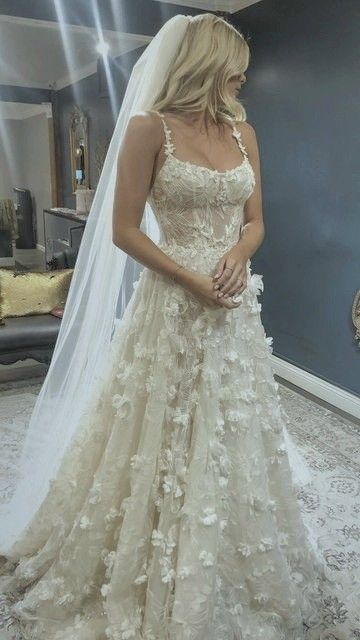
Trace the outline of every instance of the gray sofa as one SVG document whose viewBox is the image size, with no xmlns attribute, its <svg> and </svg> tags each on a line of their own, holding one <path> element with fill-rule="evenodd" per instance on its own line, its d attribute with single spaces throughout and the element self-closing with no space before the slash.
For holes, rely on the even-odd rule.
<svg viewBox="0 0 360 640">
<path fill-rule="evenodd" d="M 49 364 L 51 360 L 52 355 L 60 327 L 61 319 L 56 317 L 51 314 L 43 314 L 9 318 L 5 318 L 5 324 L 0 326 L 0 364 L 6 365 L 30 358 L 42 363 Z M 55 269 L 68 268 L 73 268 L 75 264 L 78 249 L 70 248 L 58 253 L 55 253 L 51 261 L 51 268 Z"/>
</svg>

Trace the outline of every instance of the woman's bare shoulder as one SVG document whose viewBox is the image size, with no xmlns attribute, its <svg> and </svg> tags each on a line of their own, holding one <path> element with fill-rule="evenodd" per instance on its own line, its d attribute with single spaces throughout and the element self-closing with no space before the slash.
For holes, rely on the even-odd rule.
<svg viewBox="0 0 360 640">
<path fill-rule="evenodd" d="M 253 125 L 246 121 L 237 121 L 236 126 L 240 132 L 243 142 L 250 151 L 251 149 L 256 150 L 258 146 L 257 142 L 257 138 L 255 129 Z"/>
<path fill-rule="evenodd" d="M 160 118 L 156 112 L 152 111 L 138 111 L 131 116 L 129 120 L 129 126 L 131 125 L 135 129 L 140 129 L 144 132 L 149 132 L 158 130 L 161 125 Z"/>
<path fill-rule="evenodd" d="M 236 121 L 236 125 L 244 135 L 256 137 L 256 135 L 254 127 L 247 121 Z"/>
<path fill-rule="evenodd" d="M 147 147 L 151 146 L 156 152 L 161 145 L 163 135 L 162 132 L 162 125 L 160 121 L 160 117 L 155 113 L 150 111 L 138 111 L 132 115 L 129 119 L 127 127 L 127 137 L 133 141 L 146 142 Z"/>
</svg>

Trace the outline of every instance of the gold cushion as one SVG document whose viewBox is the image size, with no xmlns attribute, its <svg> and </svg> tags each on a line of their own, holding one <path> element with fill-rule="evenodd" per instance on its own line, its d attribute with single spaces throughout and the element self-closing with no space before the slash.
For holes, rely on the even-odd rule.
<svg viewBox="0 0 360 640">
<path fill-rule="evenodd" d="M 44 272 L 27 272 L 17 271 L 13 269 L 0 268 L 0 323 L 4 325 L 3 318 L 10 317 L 16 317 L 49 313 L 53 307 L 58 306 L 64 307 L 74 268 L 70 268 L 46 271 Z"/>
</svg>

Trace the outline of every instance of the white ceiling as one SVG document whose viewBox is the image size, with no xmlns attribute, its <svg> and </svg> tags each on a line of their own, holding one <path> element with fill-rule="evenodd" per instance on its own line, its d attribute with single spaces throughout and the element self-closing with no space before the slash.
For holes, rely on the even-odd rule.
<svg viewBox="0 0 360 640">
<path fill-rule="evenodd" d="M 87 27 L 65 24 L 62 32 L 58 23 L 4 15 L 0 15 L 0 84 L 50 89 L 51 88 L 60 89 L 96 72 L 98 53 L 95 47 L 99 40 L 96 29 Z M 103 31 L 104 40 L 110 44 L 110 56 L 117 56 L 145 45 L 150 41 L 151 37 L 138 34 L 124 33 L 117 31 Z"/>
<path fill-rule="evenodd" d="M 95 73 L 97 69 L 97 60 L 100 55 L 95 48 L 100 38 L 95 28 L 65 24 L 60 26 L 56 21 L 45 21 L 5 15 L 0 15 L 0 85 L 10 85 L 34 88 L 52 89 L 60 89 Z M 115 57 L 146 45 L 152 38 L 149 36 L 106 29 L 103 33 L 103 39 L 110 44 L 109 54 Z M 222 10 L 233 13 L 261 0 L 154 0 L 181 6 L 211 11 Z"/>
<path fill-rule="evenodd" d="M 191 8 L 195 8 L 207 11 L 226 11 L 230 13 L 234 13 L 262 0 L 166 0 L 167 3 L 177 5 L 185 6 Z M 165 0 L 154 0 L 158 2 L 162 2 Z"/>
</svg>

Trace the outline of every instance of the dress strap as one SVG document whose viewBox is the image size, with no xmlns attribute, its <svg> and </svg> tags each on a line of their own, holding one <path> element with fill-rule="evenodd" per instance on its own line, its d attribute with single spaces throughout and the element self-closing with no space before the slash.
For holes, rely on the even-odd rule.
<svg viewBox="0 0 360 640">
<path fill-rule="evenodd" d="M 164 130 L 165 138 L 166 142 L 164 143 L 165 153 L 167 155 L 173 155 L 175 149 L 175 145 L 173 144 L 171 131 L 166 122 L 164 114 L 159 111 L 155 111 L 160 117 L 162 121 Z M 234 122 L 232 126 L 233 130 L 232 134 L 236 139 L 239 147 L 244 156 L 248 159 L 248 153 L 246 148 L 242 141 L 241 134 L 237 129 Z"/>
<path fill-rule="evenodd" d="M 162 119 L 166 142 L 164 144 L 165 152 L 166 156 L 171 155 L 175 152 L 175 147 L 172 141 L 172 136 L 171 131 L 166 122 L 164 114 L 159 111 L 155 111 L 161 118 Z"/>
<path fill-rule="evenodd" d="M 242 142 L 241 134 L 237 129 L 234 123 L 233 124 L 233 134 L 232 132 L 233 137 L 235 137 L 238 143 L 238 145 L 240 149 L 246 158 L 248 158 L 248 154 L 247 150 L 245 146 Z"/>
</svg>

